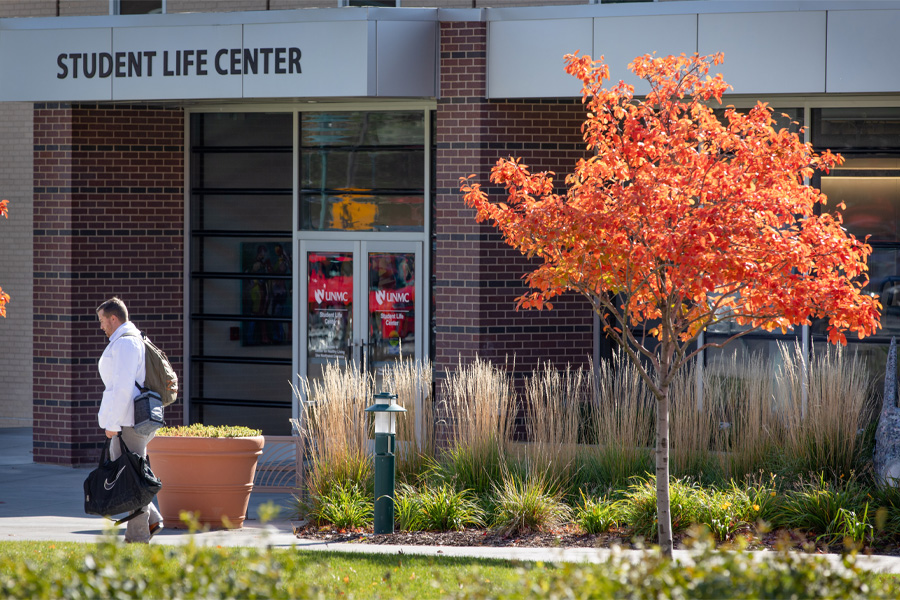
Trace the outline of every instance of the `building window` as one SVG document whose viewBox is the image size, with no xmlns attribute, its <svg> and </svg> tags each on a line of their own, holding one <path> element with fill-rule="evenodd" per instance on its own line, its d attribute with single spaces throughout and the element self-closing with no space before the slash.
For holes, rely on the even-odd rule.
<svg viewBox="0 0 900 600">
<path fill-rule="evenodd" d="M 161 14 L 166 12 L 165 7 L 166 0 L 111 0 L 110 13 L 117 15 Z"/>
<path fill-rule="evenodd" d="M 399 0 L 338 0 L 338 7 L 401 7 L 401 1 Z"/>
<path fill-rule="evenodd" d="M 211 424 L 238 424 L 262 429 L 265 435 L 290 435 L 292 396 L 288 384 L 292 377 L 292 239 L 293 115 L 289 113 L 204 113 L 191 115 L 190 232 L 190 421 Z"/>
<path fill-rule="evenodd" d="M 844 164 L 819 177 L 816 183 L 827 196 L 831 207 L 843 202 L 847 207 L 842 212 L 845 229 L 860 239 L 867 238 L 874 251 L 869 258 L 869 283 L 865 290 L 879 297 L 882 304 L 882 328 L 875 336 L 885 338 L 900 334 L 900 108 L 824 108 L 812 110 L 812 141 L 817 150 L 829 149 L 845 156 Z M 824 334 L 824 322 L 813 326 L 813 334 Z"/>
<path fill-rule="evenodd" d="M 424 135 L 425 125 L 423 111 L 312 112 L 302 114 L 300 134 L 300 231 L 424 231 L 425 221 Z"/>
</svg>

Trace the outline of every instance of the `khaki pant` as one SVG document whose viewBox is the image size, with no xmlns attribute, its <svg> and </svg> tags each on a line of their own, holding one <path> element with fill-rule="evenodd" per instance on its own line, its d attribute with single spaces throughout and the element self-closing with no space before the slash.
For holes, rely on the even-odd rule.
<svg viewBox="0 0 900 600">
<path fill-rule="evenodd" d="M 125 541 L 138 543 L 149 542 L 150 538 L 149 526 L 153 523 L 162 522 L 162 516 L 152 502 L 144 508 L 142 513 L 126 523 Z M 122 427 L 122 437 L 128 449 L 137 454 L 146 457 L 146 446 L 154 437 L 155 433 L 145 437 L 137 434 L 132 427 Z M 114 437 L 110 445 L 110 457 L 113 461 L 122 454 L 118 437 Z"/>
</svg>

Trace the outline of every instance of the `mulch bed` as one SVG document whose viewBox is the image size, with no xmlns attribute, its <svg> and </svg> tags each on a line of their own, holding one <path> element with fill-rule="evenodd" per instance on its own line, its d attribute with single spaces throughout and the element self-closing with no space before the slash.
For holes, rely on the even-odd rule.
<svg viewBox="0 0 900 600">
<path fill-rule="evenodd" d="M 409 545 L 489 547 L 603 548 L 617 546 L 627 549 L 636 549 L 642 547 L 641 541 L 635 540 L 624 530 L 614 530 L 605 534 L 586 534 L 573 530 L 563 529 L 545 532 L 535 531 L 506 535 L 496 530 L 472 529 L 450 532 L 414 532 L 398 531 L 393 534 L 374 535 L 370 530 L 340 530 L 329 527 L 317 527 L 310 524 L 294 528 L 298 538 L 313 539 L 335 543 L 352 543 L 386 545 Z M 798 531 L 779 531 L 758 535 L 747 531 L 740 533 L 749 540 L 748 550 L 773 550 L 784 548 L 811 553 L 841 553 L 841 545 L 829 546 L 815 540 L 815 536 L 808 536 Z M 865 552 L 880 555 L 900 555 L 900 546 L 892 544 L 868 548 Z M 675 549 L 685 549 L 685 534 L 675 535 Z M 729 544 L 720 545 L 726 549 Z M 652 540 L 645 545 L 652 545 Z"/>
</svg>

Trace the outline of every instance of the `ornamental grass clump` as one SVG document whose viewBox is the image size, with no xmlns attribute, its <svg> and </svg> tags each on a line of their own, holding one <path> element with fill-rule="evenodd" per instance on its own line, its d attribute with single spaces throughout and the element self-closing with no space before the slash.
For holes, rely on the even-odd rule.
<svg viewBox="0 0 900 600">
<path fill-rule="evenodd" d="M 720 458 L 722 471 L 730 478 L 742 479 L 772 465 L 774 456 L 780 455 L 779 438 L 782 427 L 781 418 L 776 410 L 776 398 L 782 398 L 783 394 L 776 387 L 775 373 L 759 353 L 746 353 L 739 361 L 737 352 L 713 358 L 703 370 L 702 409 L 715 415 L 715 423 L 721 428 L 716 440 L 716 449 Z"/>
<path fill-rule="evenodd" d="M 781 373 L 781 388 L 787 392 L 779 406 L 782 426 L 777 434 L 786 465 L 790 470 L 801 475 L 825 471 L 829 477 L 849 476 L 871 458 L 862 454 L 864 437 L 863 433 L 875 417 L 876 397 L 874 393 L 875 378 L 870 377 L 864 359 L 859 355 L 850 353 L 840 346 L 813 347 L 809 363 L 808 388 L 805 401 L 801 383 L 803 379 L 803 366 L 800 351 L 782 344 L 783 369 Z"/>
<path fill-rule="evenodd" d="M 672 404 L 670 417 L 671 425 L 669 432 L 671 460 L 671 471 L 673 478 L 688 477 L 708 483 L 717 483 L 725 480 L 719 449 L 722 445 L 724 430 L 721 426 L 723 419 L 720 403 L 706 402 L 698 406 L 698 398 L 696 364 L 692 363 L 682 368 L 673 379 L 669 392 Z"/>
<path fill-rule="evenodd" d="M 525 413 L 528 444 L 526 448 L 526 459 L 533 465 L 549 469 L 552 464 L 557 471 L 568 471 L 566 481 L 571 481 L 578 470 L 579 443 L 585 436 L 582 429 L 586 414 L 590 407 L 592 388 L 590 371 L 568 366 L 562 370 L 555 368 L 548 361 L 525 379 Z"/>
<path fill-rule="evenodd" d="M 654 435 L 654 400 L 643 382 L 636 368 L 627 358 L 621 350 L 616 350 L 611 360 L 602 360 L 593 367 L 591 408 L 589 414 L 591 432 L 586 441 L 593 445 L 584 449 L 582 463 L 583 472 L 593 474 L 595 483 L 615 487 L 624 487 L 631 478 L 652 470 L 653 462 L 652 450 Z"/>
<path fill-rule="evenodd" d="M 369 375 L 351 366 L 343 368 L 335 363 L 330 363 L 325 366 L 321 379 L 302 378 L 298 389 L 293 390 L 301 400 L 300 438 L 308 453 L 308 467 L 305 477 L 306 490 L 301 490 L 298 507 L 300 513 L 320 514 L 324 510 L 320 503 L 332 496 L 332 488 L 372 490 L 372 466 L 368 448 L 367 414 L 363 411 L 371 402 L 374 384 Z"/>
<path fill-rule="evenodd" d="M 447 428 L 451 439 L 448 451 L 438 458 L 441 476 L 448 481 L 452 481 L 457 488 L 471 490 L 479 496 L 489 493 L 493 484 L 501 480 L 503 472 L 510 466 L 509 443 L 516 403 L 515 393 L 508 375 L 484 360 L 477 358 L 472 362 L 464 365 L 461 361 L 455 373 L 442 382 L 442 401 L 439 407 L 439 424 Z"/>
<path fill-rule="evenodd" d="M 523 477 L 515 474 L 505 474 L 501 483 L 495 483 L 492 490 L 491 501 L 494 515 L 493 526 L 499 529 L 502 534 L 508 536 L 535 531 L 546 531 L 570 523 L 573 515 L 572 509 L 565 503 L 559 484 L 551 480 L 544 471 L 537 473 L 533 472 Z"/>
</svg>

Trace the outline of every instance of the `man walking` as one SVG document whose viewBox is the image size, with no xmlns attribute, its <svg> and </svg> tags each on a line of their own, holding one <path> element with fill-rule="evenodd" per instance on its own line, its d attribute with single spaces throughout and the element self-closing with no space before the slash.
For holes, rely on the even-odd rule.
<svg viewBox="0 0 900 600">
<path fill-rule="evenodd" d="M 107 438 L 113 439 L 110 446 L 110 456 L 113 460 L 122 454 L 118 437 L 120 431 L 125 443 L 130 450 L 146 457 L 146 446 L 154 436 L 155 432 L 147 436 L 140 435 L 134 431 L 134 398 L 140 393 L 135 384 L 143 386 L 145 379 L 145 351 L 140 331 L 129 321 L 126 305 L 119 298 L 113 297 L 99 306 L 96 311 L 101 328 L 110 340 L 99 361 L 99 372 L 105 387 L 98 415 L 99 426 L 105 430 Z M 141 514 L 127 522 L 125 537 L 126 543 L 149 543 L 150 538 L 163 528 L 162 517 L 152 502 L 144 508 Z"/>
</svg>

